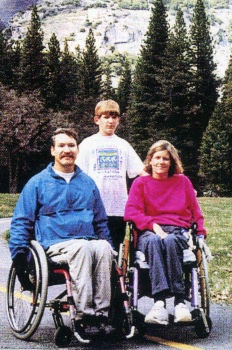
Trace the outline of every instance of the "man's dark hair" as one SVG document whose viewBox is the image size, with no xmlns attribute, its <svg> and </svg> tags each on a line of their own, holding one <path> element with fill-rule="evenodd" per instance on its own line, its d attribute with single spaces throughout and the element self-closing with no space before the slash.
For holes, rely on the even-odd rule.
<svg viewBox="0 0 232 350">
<path fill-rule="evenodd" d="M 76 141 L 78 146 L 79 140 L 78 134 L 74 129 L 70 128 L 59 128 L 55 130 L 51 138 L 53 147 L 55 144 L 55 136 L 59 134 L 65 134 L 69 136 L 70 137 L 74 138 Z"/>
</svg>

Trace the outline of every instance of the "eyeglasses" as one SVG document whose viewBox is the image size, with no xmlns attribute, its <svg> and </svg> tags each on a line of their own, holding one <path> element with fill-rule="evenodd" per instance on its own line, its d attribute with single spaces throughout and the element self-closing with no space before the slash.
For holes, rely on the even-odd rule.
<svg viewBox="0 0 232 350">
<path fill-rule="evenodd" d="M 100 115 L 98 116 L 101 117 L 102 115 L 110 117 L 116 117 L 114 118 L 119 117 L 121 116 L 116 112 L 110 111 L 108 112 L 104 112 Z"/>
</svg>

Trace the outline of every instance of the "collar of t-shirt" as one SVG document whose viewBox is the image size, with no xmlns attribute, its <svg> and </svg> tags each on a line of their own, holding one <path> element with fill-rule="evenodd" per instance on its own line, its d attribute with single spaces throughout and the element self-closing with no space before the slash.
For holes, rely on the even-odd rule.
<svg viewBox="0 0 232 350">
<path fill-rule="evenodd" d="M 74 172 L 70 173 L 65 173 L 57 170 L 53 168 L 54 172 L 61 177 L 64 178 L 67 183 L 69 183 L 71 179 L 74 174 Z"/>
</svg>

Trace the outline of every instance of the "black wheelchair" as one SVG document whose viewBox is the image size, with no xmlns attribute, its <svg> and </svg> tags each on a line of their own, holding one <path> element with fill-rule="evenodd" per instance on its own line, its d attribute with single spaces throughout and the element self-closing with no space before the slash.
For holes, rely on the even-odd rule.
<svg viewBox="0 0 232 350">
<path fill-rule="evenodd" d="M 118 305 L 114 302 L 113 306 L 116 307 L 115 312 L 118 318 L 117 322 L 124 326 L 123 328 L 126 338 L 131 338 L 135 335 L 143 336 L 148 325 L 144 322 L 145 316 L 138 311 L 138 300 L 144 296 L 151 297 L 150 281 L 149 274 L 149 267 L 148 265 L 136 250 L 136 243 L 137 231 L 133 224 L 129 222 L 129 234 L 122 245 L 119 260 L 121 275 L 121 281 L 118 287 L 118 295 L 113 298 L 118 301 Z M 212 328 L 212 322 L 210 318 L 210 295 L 208 271 L 208 265 L 207 260 L 211 258 L 211 254 L 204 240 L 198 238 L 196 234 L 196 224 L 193 224 L 190 231 L 193 241 L 193 251 L 196 258 L 194 262 L 186 262 L 183 266 L 185 289 L 185 300 L 189 305 L 192 317 L 191 322 L 184 322 L 174 323 L 174 317 L 170 312 L 168 326 L 160 325 L 151 325 L 156 327 L 187 326 L 194 326 L 196 334 L 199 338 L 205 338 L 209 336 Z"/>
</svg>

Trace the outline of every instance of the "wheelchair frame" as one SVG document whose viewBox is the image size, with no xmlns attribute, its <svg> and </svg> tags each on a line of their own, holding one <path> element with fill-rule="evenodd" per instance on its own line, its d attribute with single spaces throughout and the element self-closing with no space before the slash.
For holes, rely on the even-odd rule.
<svg viewBox="0 0 232 350">
<path fill-rule="evenodd" d="M 194 244 L 194 251 L 196 258 L 196 262 L 192 262 L 184 266 L 184 278 L 186 295 L 186 299 L 191 305 L 192 322 L 186 322 L 174 323 L 174 319 L 173 315 L 169 315 L 169 326 L 176 325 L 191 325 L 195 327 L 195 332 L 199 338 L 205 338 L 209 336 L 212 328 L 212 322 L 210 318 L 210 295 L 207 258 L 204 250 L 204 246 L 200 247 L 198 238 L 196 234 L 196 224 L 192 226 L 191 232 Z M 145 325 L 144 320 L 145 316 L 138 312 L 138 301 L 141 297 L 146 296 L 152 297 L 149 293 L 149 288 L 142 290 L 140 284 L 141 275 L 146 270 L 146 280 L 149 285 L 149 267 L 144 269 L 142 268 L 135 262 L 136 230 L 133 224 L 129 222 L 129 238 L 125 239 L 122 250 L 119 255 L 119 263 L 121 266 L 122 275 L 124 276 L 125 284 L 124 288 L 126 289 L 128 304 L 127 306 L 130 310 L 130 318 L 128 318 L 128 324 L 131 328 L 130 337 L 134 335 L 131 333 L 137 330 L 138 334 L 143 335 L 145 331 Z M 168 326 L 154 325 L 161 327 L 166 327 Z"/>
</svg>

